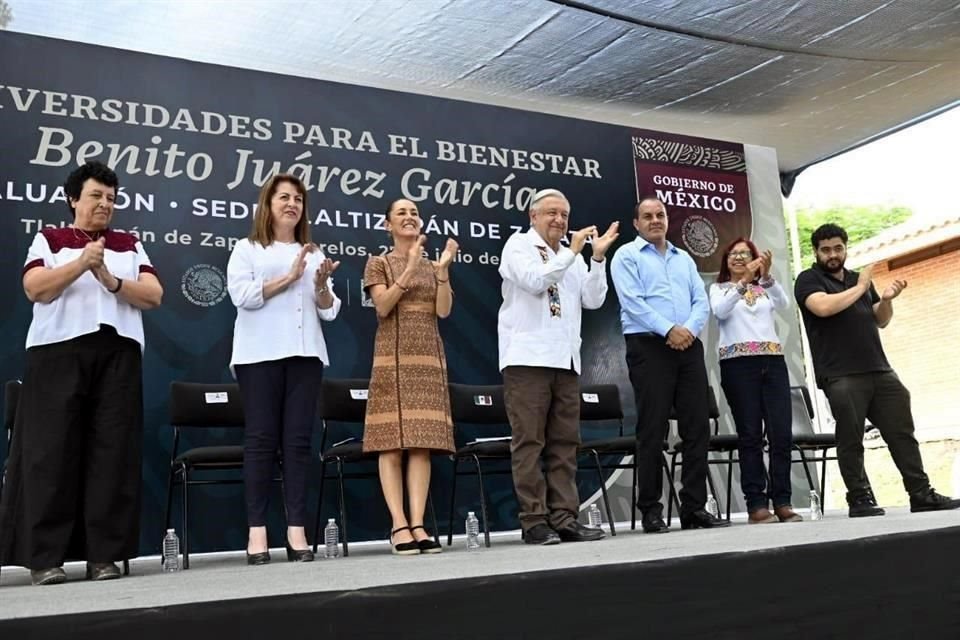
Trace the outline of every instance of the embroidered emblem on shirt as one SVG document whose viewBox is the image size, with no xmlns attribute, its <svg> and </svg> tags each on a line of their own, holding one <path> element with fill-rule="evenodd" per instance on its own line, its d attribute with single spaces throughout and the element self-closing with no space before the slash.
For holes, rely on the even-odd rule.
<svg viewBox="0 0 960 640">
<path fill-rule="evenodd" d="M 551 317 L 561 317 L 561 305 L 558 288 L 556 284 L 548 286 L 547 292 L 549 308 Z M 544 263 L 549 262 L 549 256 L 545 247 L 541 246 L 536 246 L 537 249 Z"/>
</svg>

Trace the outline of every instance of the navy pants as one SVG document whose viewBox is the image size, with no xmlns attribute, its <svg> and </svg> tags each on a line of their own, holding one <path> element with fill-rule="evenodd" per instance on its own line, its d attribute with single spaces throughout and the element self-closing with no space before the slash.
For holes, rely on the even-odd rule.
<svg viewBox="0 0 960 640">
<path fill-rule="evenodd" d="M 721 384 L 734 419 L 739 439 L 738 454 L 741 473 L 741 483 L 748 512 L 768 507 L 771 500 L 774 507 L 791 505 L 791 474 L 792 414 L 788 373 L 783 356 L 769 355 L 736 357 L 720 361 Z M 770 473 L 770 487 L 768 487 L 763 455 L 764 435 L 769 445 Z"/>
<path fill-rule="evenodd" d="M 286 359 L 234 366 L 243 399 L 245 416 L 244 477 L 248 523 L 250 527 L 266 526 L 267 507 L 277 453 L 281 454 L 286 519 L 288 526 L 304 526 L 306 522 L 306 503 L 307 481 L 311 452 L 311 440 L 324 364 L 318 358 L 292 357 Z"/>
</svg>

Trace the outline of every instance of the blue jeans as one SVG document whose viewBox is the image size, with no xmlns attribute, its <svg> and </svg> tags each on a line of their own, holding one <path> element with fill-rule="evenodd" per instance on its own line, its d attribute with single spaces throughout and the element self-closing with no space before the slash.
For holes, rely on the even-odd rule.
<svg viewBox="0 0 960 640">
<path fill-rule="evenodd" d="M 742 356 L 720 361 L 721 385 L 732 413 L 739 438 L 738 452 L 742 485 L 748 512 L 767 507 L 771 500 L 775 508 L 791 504 L 791 472 L 792 416 L 788 374 L 784 358 L 780 356 Z M 769 445 L 770 473 L 771 485 L 768 489 L 763 457 L 764 435 Z"/>
</svg>

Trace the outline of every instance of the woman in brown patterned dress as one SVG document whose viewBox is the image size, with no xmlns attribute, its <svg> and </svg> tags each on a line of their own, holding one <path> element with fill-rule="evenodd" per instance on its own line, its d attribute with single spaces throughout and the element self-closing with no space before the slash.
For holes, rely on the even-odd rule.
<svg viewBox="0 0 960 640">
<path fill-rule="evenodd" d="M 376 336 L 363 443 L 364 452 L 379 452 L 379 473 L 382 489 L 392 520 L 391 544 L 394 553 L 400 555 L 441 552 L 441 546 L 431 538 L 422 525 L 430 481 L 432 451 L 454 452 L 453 428 L 450 412 L 445 355 L 436 318 L 447 318 L 453 305 L 448 269 L 457 254 L 458 244 L 449 238 L 438 262 L 432 262 L 422 256 L 426 237 L 420 234 L 421 222 L 416 205 L 407 199 L 398 199 L 387 208 L 385 226 L 393 241 L 392 250 L 385 255 L 369 258 L 364 275 L 364 286 L 373 300 L 379 322 Z M 409 516 L 404 512 L 404 488 L 407 492 Z M 403 452 L 407 454 L 406 483 L 403 472 Z"/>
</svg>

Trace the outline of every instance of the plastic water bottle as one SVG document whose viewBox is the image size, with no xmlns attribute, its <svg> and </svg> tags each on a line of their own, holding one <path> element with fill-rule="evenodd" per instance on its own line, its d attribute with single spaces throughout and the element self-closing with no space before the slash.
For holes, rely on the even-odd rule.
<svg viewBox="0 0 960 640">
<path fill-rule="evenodd" d="M 324 557 L 327 559 L 333 559 L 339 557 L 339 530 L 334 518 L 330 518 L 324 530 L 324 540 L 325 548 Z"/>
<path fill-rule="evenodd" d="M 588 520 L 590 528 L 602 528 L 602 520 L 601 513 L 596 503 L 592 503 L 588 510 Z"/>
<path fill-rule="evenodd" d="M 470 511 L 467 516 L 465 526 L 467 550 L 473 550 L 480 549 L 481 547 L 479 536 L 479 522 L 474 512 Z"/>
<path fill-rule="evenodd" d="M 708 497 L 706 505 L 706 511 L 716 518 L 720 517 L 719 511 L 719 507 L 717 501 L 711 493 Z"/>
<path fill-rule="evenodd" d="M 180 546 L 179 539 L 174 529 L 168 529 L 162 543 L 162 568 L 164 572 L 177 572 L 181 570 L 180 561 Z"/>
<path fill-rule="evenodd" d="M 816 490 L 810 490 L 810 521 L 819 521 L 823 519 L 823 512 L 820 498 Z"/>
</svg>

